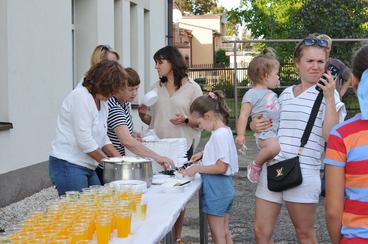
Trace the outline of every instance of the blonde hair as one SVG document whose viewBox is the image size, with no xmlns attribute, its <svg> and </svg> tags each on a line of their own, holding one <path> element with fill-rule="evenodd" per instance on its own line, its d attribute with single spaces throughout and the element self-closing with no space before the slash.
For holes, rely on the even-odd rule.
<svg viewBox="0 0 368 244">
<path fill-rule="evenodd" d="M 326 34 L 319 34 L 321 35 L 317 35 L 317 38 L 322 40 L 326 40 L 328 44 L 327 51 L 327 59 L 330 55 L 330 54 L 332 47 L 332 39 Z"/>
<path fill-rule="evenodd" d="M 267 76 L 267 75 L 271 73 L 273 69 L 278 69 L 280 65 L 280 64 L 276 57 L 275 50 L 272 48 L 267 48 L 260 54 L 253 58 L 248 67 L 248 76 L 251 81 L 253 85 L 258 84 L 264 80 Z"/>
<path fill-rule="evenodd" d="M 323 47 L 319 45 L 316 44 L 310 45 L 305 46 L 304 42 L 306 39 L 310 39 L 325 40 L 328 44 L 328 40 L 321 38 L 314 34 L 310 34 L 298 43 L 294 51 L 293 58 L 294 64 L 298 62 L 303 55 L 303 49 L 304 51 L 305 47 L 309 47 L 313 46 L 315 47 L 322 48 L 324 51 L 326 55 L 326 61 L 327 59 L 329 54 L 328 47 Z"/>
<path fill-rule="evenodd" d="M 107 57 L 108 53 L 112 53 L 116 55 L 118 61 L 120 58 L 120 56 L 118 52 L 111 48 L 111 46 L 107 45 L 98 45 L 94 50 L 91 56 L 91 61 L 90 59 L 91 66 L 93 66 L 102 61 L 107 59 Z"/>
</svg>

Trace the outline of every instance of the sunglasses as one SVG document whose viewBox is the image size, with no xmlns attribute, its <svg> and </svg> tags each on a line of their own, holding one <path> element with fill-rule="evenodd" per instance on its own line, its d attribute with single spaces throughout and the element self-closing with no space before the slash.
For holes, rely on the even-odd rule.
<svg viewBox="0 0 368 244">
<path fill-rule="evenodd" d="M 102 51 L 103 50 L 109 51 L 113 48 L 109 45 L 100 45 Z"/>
<path fill-rule="evenodd" d="M 306 38 L 303 40 L 303 44 L 306 46 L 313 46 L 317 45 L 321 47 L 326 48 L 328 47 L 328 42 L 327 40 L 319 39 L 310 38 Z"/>
</svg>

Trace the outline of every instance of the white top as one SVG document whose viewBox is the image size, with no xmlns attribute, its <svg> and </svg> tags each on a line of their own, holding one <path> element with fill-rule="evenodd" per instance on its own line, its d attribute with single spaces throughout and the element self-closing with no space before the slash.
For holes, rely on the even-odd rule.
<svg viewBox="0 0 368 244">
<path fill-rule="evenodd" d="M 210 165 L 214 165 L 218 159 L 229 165 L 225 175 L 232 175 L 238 172 L 238 159 L 237 152 L 232 133 L 231 129 L 228 127 L 224 127 L 213 130 L 209 139 L 204 148 L 202 161 L 202 165 L 206 166 Z"/>
<path fill-rule="evenodd" d="M 71 163 L 92 169 L 95 169 L 98 163 L 86 153 L 91 152 L 106 145 L 111 143 L 107 135 L 107 125 L 108 107 L 107 102 L 101 101 L 100 104 L 100 109 L 98 111 L 93 97 L 86 88 L 82 86 L 79 86 L 70 92 L 63 102 L 57 119 L 56 136 L 52 143 L 52 149 L 50 155 L 57 158 L 65 160 Z"/>
<path fill-rule="evenodd" d="M 314 85 L 295 98 L 293 91 L 294 85 L 285 89 L 280 96 L 279 101 L 281 105 L 280 121 L 278 135 L 278 139 L 281 147 L 281 151 L 275 158 L 276 161 L 284 160 L 296 156 L 300 145 L 302 136 L 318 93 Z M 308 141 L 303 150 L 300 158 L 301 168 L 320 169 L 321 161 L 321 155 L 324 150 L 325 140 L 323 136 L 323 123 L 325 118 L 326 106 L 325 99 L 323 99 Z M 335 90 L 335 97 L 336 109 L 339 113 L 339 122 L 343 121 L 346 115 L 345 105 L 340 100 L 339 95 Z"/>
<path fill-rule="evenodd" d="M 150 128 L 152 128 L 160 139 L 169 138 L 186 138 L 187 142 L 187 150 L 190 148 L 194 139 L 194 150 L 198 144 L 201 133 L 199 129 L 194 129 L 186 124 L 178 125 L 172 124 L 169 120 L 178 113 L 184 114 L 184 115 L 189 117 L 190 113 L 189 112 L 190 106 L 195 99 L 203 94 L 199 85 L 191 79 L 186 79 L 189 81 L 184 83 L 181 87 L 170 96 L 163 83 L 161 87 L 159 82 L 155 83 L 154 87 L 157 91 L 159 99 L 154 105 L 150 107 L 151 111 L 151 121 Z"/>
</svg>

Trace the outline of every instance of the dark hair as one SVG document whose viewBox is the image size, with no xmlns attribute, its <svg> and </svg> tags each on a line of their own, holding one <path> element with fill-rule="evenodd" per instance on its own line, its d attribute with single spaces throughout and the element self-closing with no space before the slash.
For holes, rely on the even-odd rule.
<svg viewBox="0 0 368 244">
<path fill-rule="evenodd" d="M 140 83 L 140 78 L 138 73 L 132 68 L 128 67 L 129 68 L 125 68 L 126 73 L 127 71 L 128 77 L 128 86 L 138 86 Z"/>
<path fill-rule="evenodd" d="M 196 98 L 192 103 L 190 107 L 190 113 L 196 112 L 200 114 L 200 116 L 202 116 L 209 111 L 212 111 L 220 115 L 224 123 L 227 125 L 229 124 L 229 111 L 228 107 L 226 103 L 226 99 L 224 93 L 220 90 L 216 90 L 218 91 L 211 92 L 210 91 L 208 95 L 204 95 Z"/>
<path fill-rule="evenodd" d="M 112 61 L 104 60 L 91 67 L 86 74 L 82 85 L 87 88 L 94 97 L 97 93 L 102 95 L 108 97 L 113 95 L 122 89 L 125 89 L 127 85 L 127 74 L 122 66 L 116 61 Z"/>
<path fill-rule="evenodd" d="M 167 46 L 160 49 L 154 54 L 153 58 L 156 63 L 162 60 L 167 60 L 172 66 L 172 68 L 174 76 L 174 84 L 177 90 L 180 88 L 182 84 L 182 80 L 184 77 L 188 77 L 187 70 L 188 69 L 185 61 L 182 55 L 178 49 L 172 46 Z M 168 82 L 167 81 L 167 77 L 160 77 L 160 84 Z"/>
<path fill-rule="evenodd" d="M 261 53 L 263 54 L 258 55 L 251 60 L 248 67 L 248 76 L 250 80 L 251 80 L 253 84 L 256 84 L 263 80 L 267 75 L 271 73 L 272 69 L 278 69 L 280 65 L 278 60 L 277 60 L 275 52 L 273 48 L 267 48 Z"/>
<path fill-rule="evenodd" d="M 352 72 L 355 77 L 360 81 L 362 75 L 365 70 L 368 69 L 368 44 L 365 44 L 365 45 L 358 49 L 354 54 L 352 60 Z"/>
<path fill-rule="evenodd" d="M 306 46 L 305 44 L 304 46 L 304 40 L 309 38 L 310 39 L 325 40 L 325 41 L 327 40 L 323 38 L 319 38 L 317 35 L 313 34 L 310 34 L 298 43 L 294 51 L 293 58 L 294 62 L 295 62 L 299 61 L 303 54 L 303 51 Z M 321 48 L 325 51 L 326 57 L 327 59 L 327 51 L 328 53 L 327 47 L 321 47 L 317 45 L 312 45 L 312 46 Z"/>
</svg>

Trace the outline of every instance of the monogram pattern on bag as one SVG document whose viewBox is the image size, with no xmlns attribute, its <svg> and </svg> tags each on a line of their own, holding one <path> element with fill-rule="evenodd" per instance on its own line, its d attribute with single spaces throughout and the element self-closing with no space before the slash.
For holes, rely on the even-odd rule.
<svg viewBox="0 0 368 244">
<path fill-rule="evenodd" d="M 283 175 L 283 167 L 282 167 L 278 169 L 276 169 L 276 174 L 277 172 L 276 177 L 284 176 Z"/>
</svg>

